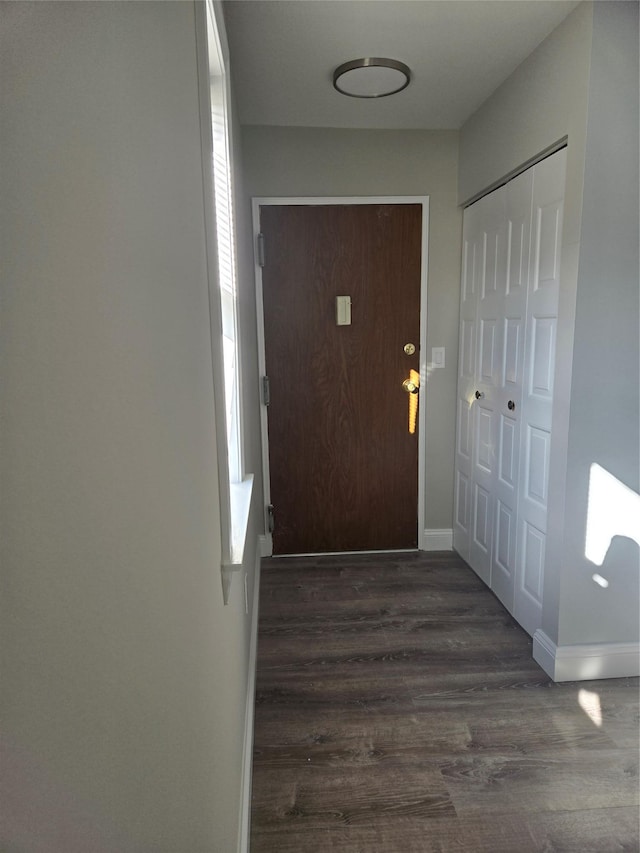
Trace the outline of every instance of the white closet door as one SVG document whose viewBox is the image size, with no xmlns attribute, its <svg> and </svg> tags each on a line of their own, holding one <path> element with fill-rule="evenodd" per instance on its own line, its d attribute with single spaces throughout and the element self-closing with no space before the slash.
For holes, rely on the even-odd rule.
<svg viewBox="0 0 640 853">
<path fill-rule="evenodd" d="M 518 488 L 520 457 L 520 428 L 524 366 L 525 328 L 529 274 L 533 170 L 529 170 L 509 182 L 504 189 L 507 250 L 502 304 L 499 312 L 503 331 L 499 383 L 496 390 L 497 430 L 497 457 L 494 493 L 495 497 L 494 534 L 491 579 L 491 588 L 509 611 L 514 613 L 518 506 Z"/>
<path fill-rule="evenodd" d="M 517 569 L 514 616 L 531 635 L 541 624 L 546 536 L 551 428 L 560 268 L 561 234 L 565 180 L 566 149 L 535 165 L 533 172 L 532 238 L 531 245 L 529 293 L 527 302 L 524 374 L 521 421 L 521 446 L 518 515 Z"/>
<path fill-rule="evenodd" d="M 464 214 L 456 453 L 454 546 L 531 635 L 541 625 L 546 537 L 550 448 L 566 153 L 563 149 L 472 205 Z"/>
<path fill-rule="evenodd" d="M 469 556 L 471 506 L 472 436 L 472 404 L 475 387 L 476 311 L 480 272 L 482 266 L 483 244 L 479 228 L 480 217 L 475 205 L 464 212 L 459 339 L 458 368 L 458 386 L 455 469 L 456 473 L 454 507 L 453 542 L 455 550 L 468 562 Z"/>
<path fill-rule="evenodd" d="M 507 235 L 505 211 L 505 192 L 501 189 L 485 197 L 476 205 L 480 216 L 481 266 L 477 290 L 476 329 L 477 333 L 475 385 L 472 401 L 473 413 L 473 439 L 469 560 L 471 566 L 487 584 L 491 586 L 491 564 L 495 502 L 494 497 L 496 476 L 498 423 L 499 414 L 498 405 L 503 339 L 503 325 L 501 321 L 506 281 L 507 257 Z"/>
</svg>

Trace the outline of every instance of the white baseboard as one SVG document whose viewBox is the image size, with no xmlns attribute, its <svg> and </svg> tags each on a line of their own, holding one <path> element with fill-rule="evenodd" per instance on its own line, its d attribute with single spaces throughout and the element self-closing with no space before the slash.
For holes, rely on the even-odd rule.
<svg viewBox="0 0 640 853">
<path fill-rule="evenodd" d="M 272 556 L 273 550 L 273 542 L 272 535 L 269 533 L 259 536 L 259 550 L 260 556 L 264 557 L 268 557 Z"/>
<path fill-rule="evenodd" d="M 238 843 L 238 853 L 249 853 L 250 832 L 251 796 L 253 743 L 254 713 L 256 676 L 257 648 L 261 558 L 261 545 L 259 541 L 256 556 L 254 587 L 251 618 L 245 717 L 241 794 L 240 823 Z"/>
<path fill-rule="evenodd" d="M 611 643 L 558 646 L 539 628 L 533 637 L 533 657 L 548 675 L 556 682 L 577 681 L 623 677 L 635 677 L 640 675 L 640 643 Z"/>
<path fill-rule="evenodd" d="M 420 550 L 427 551 L 449 551 L 453 550 L 453 533 L 452 529 L 425 529 L 423 532 Z"/>
</svg>

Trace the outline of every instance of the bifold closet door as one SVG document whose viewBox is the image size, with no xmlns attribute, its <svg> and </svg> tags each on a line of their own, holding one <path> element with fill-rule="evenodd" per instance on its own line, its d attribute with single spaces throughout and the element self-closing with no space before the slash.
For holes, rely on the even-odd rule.
<svg viewBox="0 0 640 853">
<path fill-rule="evenodd" d="M 559 151 L 469 207 L 464 213 L 459 358 L 454 521 L 454 547 L 531 635 L 541 625 L 552 408 L 566 150 Z"/>
</svg>

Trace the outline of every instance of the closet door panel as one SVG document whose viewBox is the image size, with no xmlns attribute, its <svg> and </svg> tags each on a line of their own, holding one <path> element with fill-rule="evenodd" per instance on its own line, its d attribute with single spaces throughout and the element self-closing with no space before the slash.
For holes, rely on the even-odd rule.
<svg viewBox="0 0 640 853">
<path fill-rule="evenodd" d="M 541 601 L 543 589 L 544 559 L 546 540 L 545 534 L 537 528 L 524 521 L 522 525 L 523 534 L 521 590 L 520 595 L 524 594 L 532 601 Z M 523 604 L 520 600 L 518 604 Z"/>
<path fill-rule="evenodd" d="M 509 589 L 513 589 L 513 568 L 515 564 L 515 555 L 517 532 L 517 519 L 512 509 L 498 499 L 496 505 L 495 543 L 493 553 L 493 566 L 492 573 L 495 589 L 500 588 L 501 583 Z M 512 600 L 513 594 L 503 604 L 512 612 L 513 605 Z M 504 574 L 505 580 L 500 579 Z"/>
<path fill-rule="evenodd" d="M 470 544 L 472 556 L 471 565 L 477 573 L 487 584 L 489 583 L 488 570 L 492 544 L 491 540 L 492 498 L 491 493 L 476 481 L 473 486 L 473 516 L 472 539 Z"/>
<path fill-rule="evenodd" d="M 496 503 L 492 572 L 492 589 L 508 610 L 514 613 L 517 544 L 518 534 L 518 487 L 520 471 L 520 426 L 524 368 L 525 326 L 529 272 L 532 190 L 532 173 L 526 172 L 503 187 L 506 240 L 506 255 L 500 312 L 503 334 L 499 381 L 496 393 L 496 401 L 499 418 L 498 451 L 498 467 L 494 490 Z"/>
<path fill-rule="evenodd" d="M 471 208 L 464 214 L 461 290 L 458 365 L 458 386 L 455 463 L 456 467 L 453 530 L 453 546 L 469 562 L 469 544 L 471 536 L 472 492 L 471 485 L 473 434 L 473 411 L 472 406 L 476 367 L 476 321 L 477 299 L 482 262 L 483 245 L 478 227 L 479 219 L 477 211 Z"/>
<path fill-rule="evenodd" d="M 468 550 L 470 507 L 470 487 L 469 478 L 459 469 L 456 473 L 455 494 L 454 521 L 454 538 L 453 542 L 455 550 L 468 561 Z"/>
<path fill-rule="evenodd" d="M 474 382 L 475 360 L 475 322 L 471 319 L 466 319 L 461 322 L 459 364 L 459 389 L 456 446 L 457 473 L 455 497 L 454 546 L 465 559 L 469 559 L 469 547 L 471 508 L 470 482 L 472 465 L 473 431 L 471 400 L 471 388 Z M 469 251 L 475 250 L 472 244 Z"/>
<path fill-rule="evenodd" d="M 504 332 L 501 315 L 501 308 L 504 296 L 508 258 L 507 249 L 507 233 L 504 212 L 504 190 L 500 189 L 483 198 L 475 206 L 480 219 L 478 229 L 482 248 L 480 273 L 477 284 L 477 302 L 476 321 L 477 337 L 475 386 L 473 408 L 474 434 L 472 476 L 472 525 L 469 561 L 471 566 L 487 584 L 491 586 L 493 530 L 495 522 L 495 485 L 498 463 L 499 410 L 497 393 L 501 379 Z"/>
<path fill-rule="evenodd" d="M 538 300 L 537 313 L 532 313 L 530 332 L 531 339 L 530 360 L 530 367 L 527 390 L 530 404 L 540 402 L 544 405 L 548 405 L 552 402 L 553 388 L 553 374 L 556 338 L 556 316 L 548 312 L 557 311 L 557 306 L 550 305 L 549 293 L 545 293 L 545 299 Z"/>
<path fill-rule="evenodd" d="M 525 326 L 524 378 L 522 404 L 522 428 L 518 514 L 517 571 L 514 616 L 531 635 L 541 625 L 547 522 L 548 489 L 558 305 L 560 280 L 560 260 L 566 154 L 564 150 L 538 163 L 531 171 L 533 175 L 531 249 L 529 267 L 529 284 Z"/>
<path fill-rule="evenodd" d="M 522 358 L 524 341 L 523 326 L 523 316 L 516 308 L 512 307 L 511 312 L 512 316 L 504 316 L 504 351 L 502 381 L 502 389 L 520 394 L 522 381 Z"/>
</svg>

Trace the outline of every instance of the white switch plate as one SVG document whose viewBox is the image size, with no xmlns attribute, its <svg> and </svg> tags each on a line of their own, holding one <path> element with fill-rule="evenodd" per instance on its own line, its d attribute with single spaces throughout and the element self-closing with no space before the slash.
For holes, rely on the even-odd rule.
<svg viewBox="0 0 640 853">
<path fill-rule="evenodd" d="M 445 347 L 433 347 L 431 353 L 432 351 L 432 357 L 431 359 L 433 368 L 445 368 Z"/>
</svg>

